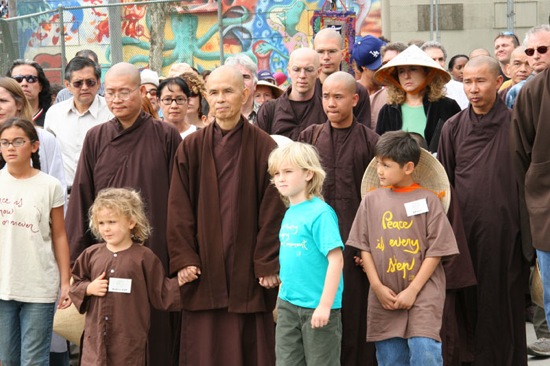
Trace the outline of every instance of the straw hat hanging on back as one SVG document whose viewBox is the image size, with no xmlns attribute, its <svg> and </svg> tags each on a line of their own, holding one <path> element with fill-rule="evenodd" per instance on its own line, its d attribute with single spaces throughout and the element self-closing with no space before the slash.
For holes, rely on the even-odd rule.
<svg viewBox="0 0 550 366">
<path fill-rule="evenodd" d="M 397 66 L 419 66 L 429 68 L 426 79 L 426 84 L 429 84 L 437 76 L 441 77 L 446 84 L 451 79 L 451 75 L 436 62 L 432 59 L 423 51 L 415 45 L 411 45 L 404 51 L 399 54 L 376 72 L 374 77 L 377 82 L 385 86 L 392 85 L 401 89 L 401 85 L 397 73 Z"/>
<path fill-rule="evenodd" d="M 412 176 L 414 181 L 422 187 L 431 191 L 438 196 L 446 213 L 449 209 L 451 196 L 449 179 L 442 164 L 429 152 L 425 149 L 421 149 L 421 154 L 420 159 L 413 172 Z M 361 186 L 361 195 L 363 196 L 368 192 L 374 189 L 381 188 L 380 181 L 378 177 L 376 159 L 375 157 L 369 164 L 363 176 Z"/>
</svg>

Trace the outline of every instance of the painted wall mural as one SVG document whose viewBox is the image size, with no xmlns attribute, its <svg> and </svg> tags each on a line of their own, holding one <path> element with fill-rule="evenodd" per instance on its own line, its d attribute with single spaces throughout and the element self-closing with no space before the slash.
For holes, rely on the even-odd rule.
<svg viewBox="0 0 550 366">
<path fill-rule="evenodd" d="M 219 37 L 219 25 L 217 17 L 217 3 L 213 0 L 189 0 L 172 7 L 166 21 L 163 67 L 165 74 L 172 63 L 186 62 L 201 70 L 214 68 L 220 64 L 220 45 L 226 57 L 242 51 L 257 61 L 258 68 L 286 72 L 289 55 L 294 49 L 310 46 L 314 32 L 312 21 L 325 4 L 326 0 L 222 0 L 223 18 L 223 41 Z M 141 68 L 148 66 L 150 39 L 149 30 L 151 26 L 146 5 L 136 5 L 124 6 L 121 10 L 122 27 L 119 31 L 122 38 L 122 45 L 111 45 L 107 8 L 101 6 L 104 0 L 72 0 L 38 1 L 18 0 L 18 14 L 23 15 L 56 8 L 60 5 L 66 6 L 97 6 L 90 9 L 67 10 L 63 12 L 64 28 L 67 56 L 68 60 L 81 48 L 92 48 L 100 57 L 100 62 L 105 66 L 110 65 L 111 47 L 122 47 L 125 60 Z M 52 68 L 59 68 L 61 64 L 59 15 L 55 12 L 19 22 L 19 35 L 20 54 L 29 59 L 45 62 Z M 356 36 L 369 34 L 381 37 L 380 0 L 353 0 L 347 10 L 355 12 L 356 19 L 354 32 Z"/>
</svg>

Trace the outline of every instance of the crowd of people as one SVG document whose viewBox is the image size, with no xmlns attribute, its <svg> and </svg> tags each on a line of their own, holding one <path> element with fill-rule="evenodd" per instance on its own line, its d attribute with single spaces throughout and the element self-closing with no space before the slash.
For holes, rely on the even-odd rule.
<svg viewBox="0 0 550 366">
<path fill-rule="evenodd" d="M 189 64 L 173 64 L 167 76 L 123 62 L 111 66 L 103 77 L 96 53 L 83 49 L 66 65 L 64 87 L 55 96 L 41 66 L 34 61 L 15 60 L 0 85 L 0 365 L 69 365 L 68 342 L 52 331 L 54 313 L 73 307 L 86 318 L 79 351 L 81 365 L 508 365 L 527 365 L 528 355 L 550 358 L 550 248 L 546 239 L 550 234 L 550 170 L 546 150 L 546 100 L 550 100 L 550 25 L 530 28 L 521 44 L 515 33 L 502 32 L 494 39 L 494 55 L 482 48 L 448 58 L 444 46 L 437 42 L 393 42 L 368 35 L 357 39 L 351 51 L 351 73 L 340 71 L 345 52 L 342 36 L 334 29 L 322 29 L 313 38 L 311 47 L 291 51 L 286 74 L 257 69 L 257 63 L 245 54 L 230 55 L 222 66 L 201 73 Z M 531 302 L 531 277 L 540 276 L 543 286 L 542 303 Z M 538 340 L 527 345 L 525 319 L 532 321 Z"/>
</svg>

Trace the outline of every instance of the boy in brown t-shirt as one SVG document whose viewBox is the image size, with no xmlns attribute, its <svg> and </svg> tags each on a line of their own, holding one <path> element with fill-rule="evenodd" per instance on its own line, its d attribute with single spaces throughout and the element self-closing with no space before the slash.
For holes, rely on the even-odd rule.
<svg viewBox="0 0 550 366">
<path fill-rule="evenodd" d="M 360 249 L 364 268 L 371 285 L 368 302 L 367 327 L 367 341 L 376 342 L 378 365 L 442 365 L 440 332 L 445 295 L 445 276 L 441 261 L 442 257 L 458 254 L 457 244 L 443 207 L 438 197 L 449 192 L 434 192 L 433 187 L 443 186 L 446 191 L 448 186 L 444 172 L 433 174 L 434 158 L 427 151 L 423 151 L 409 133 L 401 131 L 384 133 L 376 145 L 376 165 L 371 164 L 367 170 L 366 176 L 375 171 L 381 187 L 367 192 L 359 208 L 346 244 Z"/>
</svg>

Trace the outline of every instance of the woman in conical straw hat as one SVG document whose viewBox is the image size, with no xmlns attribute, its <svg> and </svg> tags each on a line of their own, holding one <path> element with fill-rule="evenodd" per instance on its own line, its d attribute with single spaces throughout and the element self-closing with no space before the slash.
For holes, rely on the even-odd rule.
<svg viewBox="0 0 550 366">
<path fill-rule="evenodd" d="M 402 130 L 419 133 L 427 142 L 430 151 L 435 152 L 437 148 L 441 129 L 444 122 L 449 118 L 461 110 L 458 104 L 452 99 L 445 97 L 445 84 L 451 79 L 451 75 L 417 46 L 412 45 L 377 71 L 374 76 L 377 82 L 387 87 L 388 97 L 388 102 L 380 111 L 376 128 L 376 132 L 381 135 L 387 131 Z"/>
</svg>

